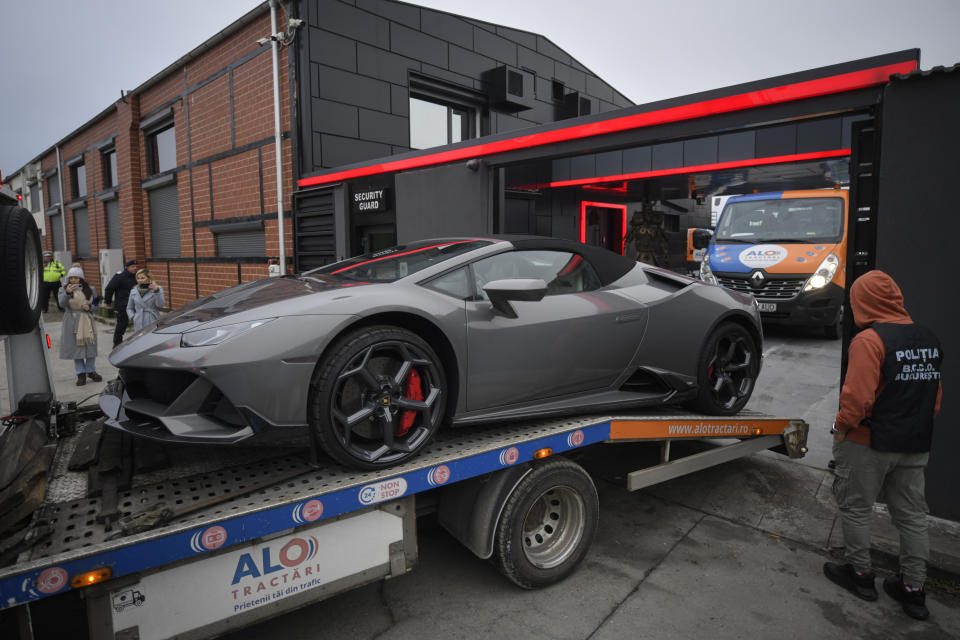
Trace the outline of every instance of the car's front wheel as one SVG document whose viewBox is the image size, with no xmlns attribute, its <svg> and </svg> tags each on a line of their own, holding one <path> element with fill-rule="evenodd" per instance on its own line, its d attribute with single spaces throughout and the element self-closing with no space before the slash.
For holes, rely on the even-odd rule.
<svg viewBox="0 0 960 640">
<path fill-rule="evenodd" d="M 447 387 L 442 363 L 428 343 L 412 332 L 398 327 L 372 326 L 349 333 L 334 344 L 319 365 L 312 381 L 308 411 L 310 422 L 324 451 L 340 463 L 354 468 L 379 469 L 400 464 L 417 455 L 431 439 L 443 421 Z"/>
<path fill-rule="evenodd" d="M 749 332 L 741 325 L 731 322 L 726 322 L 719 325 L 707 340 L 698 362 L 698 394 L 692 405 L 695 410 L 710 415 L 733 415 L 745 406 L 752 393 L 759 370 L 760 356 L 759 349 Z"/>
</svg>

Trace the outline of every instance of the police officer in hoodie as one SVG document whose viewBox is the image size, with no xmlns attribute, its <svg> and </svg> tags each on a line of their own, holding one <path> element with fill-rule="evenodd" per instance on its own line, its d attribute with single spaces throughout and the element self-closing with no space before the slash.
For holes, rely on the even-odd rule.
<svg viewBox="0 0 960 640">
<path fill-rule="evenodd" d="M 833 489 L 838 508 L 845 542 L 845 564 L 826 563 L 823 569 L 826 577 L 865 601 L 878 600 L 870 558 L 870 526 L 875 501 L 881 496 L 886 502 L 890 516 L 900 535 L 900 574 L 886 578 L 883 584 L 886 593 L 901 604 L 905 614 L 923 621 L 929 616 L 924 589 L 929 551 L 925 494 L 925 473 L 931 445 L 935 416 L 939 410 L 942 393 L 940 376 L 943 353 L 936 335 L 914 322 L 904 307 L 902 292 L 890 276 L 876 269 L 855 280 L 850 290 L 850 302 L 855 324 L 862 329 L 850 342 L 848 368 L 840 396 L 840 406 L 833 429 L 834 439 L 835 477 Z"/>
<path fill-rule="evenodd" d="M 116 273 L 105 288 L 105 296 L 104 300 L 107 305 L 112 303 L 117 319 L 113 340 L 114 348 L 121 342 L 129 324 L 129 317 L 126 310 L 131 289 L 136 286 L 137 260 L 129 260 L 125 262 L 124 269 Z"/>
</svg>

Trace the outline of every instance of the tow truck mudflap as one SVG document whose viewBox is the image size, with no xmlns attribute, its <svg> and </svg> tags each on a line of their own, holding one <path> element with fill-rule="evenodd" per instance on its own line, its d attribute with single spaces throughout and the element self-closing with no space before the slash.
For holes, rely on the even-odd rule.
<svg viewBox="0 0 960 640">
<path fill-rule="evenodd" d="M 93 640 L 124 638 L 212 638 L 376 580 L 402 575 L 413 568 L 417 560 L 414 495 L 249 543 L 210 553 L 223 538 L 216 524 L 199 533 L 191 543 L 199 557 L 155 572 L 123 577 L 86 590 L 89 627 Z M 299 516 L 305 523 L 322 515 L 318 510 L 310 511 L 307 502 Z"/>
</svg>

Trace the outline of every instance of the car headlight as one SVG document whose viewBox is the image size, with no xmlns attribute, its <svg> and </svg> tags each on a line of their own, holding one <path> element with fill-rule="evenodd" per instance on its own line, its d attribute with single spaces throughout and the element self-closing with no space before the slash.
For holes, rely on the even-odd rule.
<svg viewBox="0 0 960 640">
<path fill-rule="evenodd" d="M 835 254 L 831 253 L 821 262 L 816 272 L 807 280 L 803 290 L 804 292 L 823 288 L 832 280 L 839 266 L 839 260 Z"/>
<path fill-rule="evenodd" d="M 700 269 L 699 276 L 702 281 L 709 284 L 717 285 L 718 281 L 712 272 L 709 265 L 709 253 L 706 253 L 700 265 Z"/>
<path fill-rule="evenodd" d="M 275 319 L 276 318 L 267 318 L 247 322 L 225 325 L 212 328 L 190 331 L 182 334 L 180 343 L 182 347 L 193 347 L 214 345 L 235 337 Z"/>
</svg>

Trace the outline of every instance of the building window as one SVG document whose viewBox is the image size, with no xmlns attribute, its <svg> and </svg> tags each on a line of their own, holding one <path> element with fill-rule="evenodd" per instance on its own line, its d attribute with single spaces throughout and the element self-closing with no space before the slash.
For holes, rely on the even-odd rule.
<svg viewBox="0 0 960 640">
<path fill-rule="evenodd" d="M 115 198 L 105 202 L 105 216 L 108 248 L 117 249 L 122 248 L 122 237 L 120 224 L 119 201 Z"/>
<path fill-rule="evenodd" d="M 85 164 L 79 163 L 80 164 L 75 164 L 70 167 L 72 190 L 71 194 L 73 199 L 80 198 L 87 195 L 86 180 Z"/>
<path fill-rule="evenodd" d="M 151 189 L 149 193 L 151 244 L 151 251 L 153 256 L 158 258 L 171 257 L 179 257 L 181 252 L 180 231 L 180 219 L 178 201 L 177 184 L 173 183 Z"/>
<path fill-rule="evenodd" d="M 171 122 L 166 126 L 146 134 L 146 142 L 148 157 L 148 174 L 156 174 L 176 168 L 176 148 L 174 124 Z"/>
<path fill-rule="evenodd" d="M 422 149 L 459 142 L 474 137 L 473 110 L 462 106 L 411 96 L 409 100 L 410 146 L 414 149 Z"/>
<path fill-rule="evenodd" d="M 266 253 L 264 223 L 259 220 L 216 224 L 210 226 L 210 231 L 214 234 L 216 243 L 217 257 L 227 258 L 244 257 L 264 257 Z"/>
<path fill-rule="evenodd" d="M 35 182 L 29 185 L 30 211 L 35 212 L 39 212 L 41 208 L 40 204 L 40 188 L 39 183 Z"/>
<path fill-rule="evenodd" d="M 87 207 L 80 207 L 73 210 L 74 227 L 76 250 L 75 258 L 91 257 L 89 214 Z"/>
<path fill-rule="evenodd" d="M 50 206 L 52 206 L 61 202 L 58 172 L 54 171 L 47 179 L 48 202 Z"/>
<path fill-rule="evenodd" d="M 118 185 L 117 159 L 115 148 L 109 148 L 102 153 L 103 189 L 109 189 Z"/>
<path fill-rule="evenodd" d="M 50 225 L 50 232 L 52 236 L 52 240 L 54 251 L 65 251 L 63 232 L 62 214 L 56 212 L 56 214 L 48 216 L 48 218 Z"/>
</svg>

